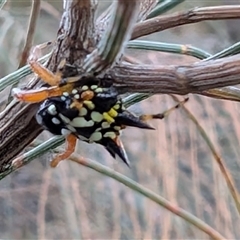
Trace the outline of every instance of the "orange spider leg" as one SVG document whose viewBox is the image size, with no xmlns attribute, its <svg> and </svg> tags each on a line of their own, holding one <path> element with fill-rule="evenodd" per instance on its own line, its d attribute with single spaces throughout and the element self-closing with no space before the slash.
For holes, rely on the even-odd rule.
<svg viewBox="0 0 240 240">
<path fill-rule="evenodd" d="M 52 166 L 50 167 L 56 167 L 59 163 L 59 162 L 68 158 L 69 158 L 72 153 L 74 153 L 76 147 L 77 137 L 72 134 L 71 134 L 67 136 L 66 139 L 67 146 L 64 152 L 58 155 L 52 160 L 50 165 Z"/>
<path fill-rule="evenodd" d="M 43 81 L 51 86 L 54 86 L 58 85 L 61 79 L 61 78 L 60 74 L 54 74 L 49 70 L 42 65 L 40 63 L 33 59 L 29 60 L 29 63 L 34 73 L 35 72 Z"/>
<path fill-rule="evenodd" d="M 48 47 L 49 46 L 53 45 L 54 42 L 48 41 L 50 42 L 47 42 L 34 46 L 35 47 L 31 50 L 28 60 L 37 59 L 42 56 L 42 50 Z"/>
<path fill-rule="evenodd" d="M 67 84 L 65 85 L 60 87 L 56 86 L 54 86 L 47 88 L 43 88 L 31 90 L 23 90 L 16 88 L 15 88 L 12 90 L 13 96 L 17 98 L 20 101 L 28 102 L 30 103 L 34 103 L 43 101 L 48 98 L 51 97 L 61 96 L 64 92 L 70 92 L 74 87 L 74 85 L 72 84 Z"/>
<path fill-rule="evenodd" d="M 50 97 L 58 96 L 62 95 L 63 91 L 61 88 L 57 87 L 52 87 L 48 88 L 42 88 L 34 90 L 22 90 L 15 88 L 12 90 L 13 92 L 14 97 L 21 101 L 32 103 L 44 101 L 46 99 Z"/>
<path fill-rule="evenodd" d="M 34 47 L 29 57 L 28 62 L 33 71 L 34 72 L 45 82 L 52 86 L 57 86 L 60 81 L 61 77 L 60 74 L 54 74 L 37 61 L 38 56 L 40 55 L 40 51 L 46 47 L 52 44 L 52 42 L 46 42 L 48 43 L 41 44 Z M 63 67 L 62 65 L 61 67 Z M 65 65 L 65 62 L 64 63 Z"/>
</svg>

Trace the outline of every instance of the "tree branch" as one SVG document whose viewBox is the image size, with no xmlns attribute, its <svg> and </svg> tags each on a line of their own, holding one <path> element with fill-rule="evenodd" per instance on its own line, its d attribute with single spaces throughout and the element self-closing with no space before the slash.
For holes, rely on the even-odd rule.
<svg viewBox="0 0 240 240">
<path fill-rule="evenodd" d="M 239 4 L 234 6 L 228 6 L 208 7 L 196 8 L 189 10 L 183 12 L 170 14 L 163 16 L 156 17 L 137 24 L 136 25 L 132 34 L 132 39 L 134 39 L 147 35 L 157 32 L 172 28 L 178 26 L 188 24 L 195 23 L 208 20 L 234 19 L 239 19 L 240 13 L 240 8 Z"/>
<path fill-rule="evenodd" d="M 95 31 L 94 16 L 97 5 L 95 0 L 69 0 L 65 2 L 65 11 L 64 11 L 58 32 L 57 42 L 52 56 L 51 57 L 48 66 L 49 70 L 55 71 L 58 65 L 60 60 L 64 57 L 71 64 L 76 64 L 80 66 L 83 64 L 83 61 L 88 53 L 95 47 Z"/>
<path fill-rule="evenodd" d="M 202 61 L 192 64 L 183 66 L 173 65 L 167 66 L 133 65 L 117 66 L 110 70 L 109 74 L 113 79 L 115 86 L 119 89 L 121 93 L 131 92 L 150 93 L 178 94 L 183 95 L 190 93 L 198 93 L 204 95 L 206 94 L 202 91 L 216 88 L 240 84 L 240 55 L 224 58 L 218 60 Z"/>
<path fill-rule="evenodd" d="M 125 46 L 131 35 L 133 27 L 136 22 L 139 4 L 138 5 L 138 0 L 118 0 L 117 2 L 113 2 L 113 8 L 111 12 L 112 19 L 107 28 L 104 35 L 98 45 L 96 49 L 87 56 L 82 67 L 85 72 L 99 73 L 107 68 L 111 67 L 114 62 L 115 64 L 117 56 L 121 56 Z"/>
</svg>

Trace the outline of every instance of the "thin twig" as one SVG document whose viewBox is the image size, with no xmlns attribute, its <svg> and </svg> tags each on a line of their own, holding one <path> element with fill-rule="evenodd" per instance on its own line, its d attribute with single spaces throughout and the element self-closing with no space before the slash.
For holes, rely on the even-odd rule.
<svg viewBox="0 0 240 240">
<path fill-rule="evenodd" d="M 2 9 L 5 4 L 7 1 L 8 0 L 1 0 L 0 3 L 0 9 Z"/>
<path fill-rule="evenodd" d="M 196 8 L 182 12 L 175 13 L 157 17 L 138 23 L 135 27 L 131 39 L 135 39 L 140 37 L 171 28 L 182 25 L 188 24 L 195 23 L 208 20 L 234 19 L 239 19 L 240 13 L 240 5 L 233 5 L 229 6 L 208 7 Z"/>
<path fill-rule="evenodd" d="M 213 155 L 216 162 L 219 167 L 222 174 L 224 178 L 226 183 L 235 203 L 235 205 L 239 214 L 240 214 L 240 198 L 239 194 L 230 174 L 225 166 L 224 162 L 223 161 L 217 152 L 217 151 L 215 148 L 213 143 L 212 143 L 204 129 L 197 120 L 191 112 L 184 106 L 182 106 L 182 108 L 185 112 L 189 118 L 196 126 L 200 133 Z M 179 99 L 175 96 L 171 95 L 171 96 L 175 101 L 179 102 Z"/>
<path fill-rule="evenodd" d="M 40 10 L 40 8 L 41 0 L 33 0 L 32 3 L 32 7 L 28 26 L 27 35 L 23 51 L 22 53 L 20 62 L 18 68 L 20 68 L 24 66 L 26 64 L 29 54 L 31 48 L 33 43 L 33 39 L 35 31 L 37 21 Z"/>
<path fill-rule="evenodd" d="M 186 0 L 166 0 L 162 1 L 159 1 L 159 3 L 155 9 L 149 14 L 148 19 L 151 18 L 158 16 L 163 13 L 164 13 L 173 8 L 181 3 L 182 3 Z"/>
<path fill-rule="evenodd" d="M 161 42 L 152 41 L 138 40 L 132 40 L 134 41 L 129 41 L 127 45 L 128 48 L 135 49 L 148 50 L 165 52 L 182 54 L 183 55 L 187 55 L 195 57 L 199 59 L 203 59 L 207 58 L 211 56 L 212 55 L 196 47 L 189 45 L 177 44 Z"/>
<path fill-rule="evenodd" d="M 45 11 L 46 12 L 53 17 L 58 20 L 62 19 L 61 18 L 61 13 L 48 2 L 47 2 L 43 0 L 41 2 L 41 10 Z"/>
<path fill-rule="evenodd" d="M 228 87 L 219 88 L 215 89 L 211 89 L 206 91 L 203 91 L 202 94 L 204 94 L 206 96 L 213 98 L 225 100 L 228 100 L 240 102 L 240 89 L 237 87 L 232 86 L 228 86 Z"/>
<path fill-rule="evenodd" d="M 111 18 L 112 6 L 115 3 L 111 3 L 113 4 L 108 7 L 98 18 L 96 22 L 97 36 L 98 41 L 102 38 L 103 34 L 105 31 L 108 25 Z M 138 0 L 139 7 L 139 11 L 137 19 L 137 22 L 140 22 L 145 20 L 149 14 L 154 8 L 157 5 L 158 1 L 159 0 Z"/>
<path fill-rule="evenodd" d="M 138 3 L 140 5 L 139 10 L 137 21 L 138 22 L 144 21 L 149 15 L 155 7 L 158 4 L 159 0 L 139 0 Z"/>
</svg>

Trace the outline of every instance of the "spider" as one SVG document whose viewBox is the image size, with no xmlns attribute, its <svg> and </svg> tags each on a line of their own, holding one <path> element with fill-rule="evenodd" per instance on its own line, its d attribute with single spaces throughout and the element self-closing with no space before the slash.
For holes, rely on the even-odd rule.
<svg viewBox="0 0 240 240">
<path fill-rule="evenodd" d="M 23 90 L 16 88 L 13 91 L 14 97 L 21 101 L 32 103 L 42 102 L 36 114 L 36 120 L 45 129 L 55 135 L 64 135 L 66 140 L 67 145 L 64 152 L 55 156 L 51 162 L 51 167 L 56 167 L 60 161 L 67 159 L 75 150 L 77 139 L 90 143 L 96 143 L 104 146 L 113 157 L 119 156 L 123 162 L 129 165 L 129 161 L 123 145 L 119 137 L 121 131 L 128 126 L 146 129 L 155 129 L 145 122 L 151 119 L 162 119 L 168 115 L 172 110 L 177 108 L 188 100 L 187 98 L 180 102 L 175 106 L 164 112 L 159 114 L 142 115 L 138 117 L 126 109 L 118 92 L 109 79 L 101 78 L 94 76 L 82 76 L 77 74 L 76 67 L 70 66 L 66 63 L 66 59 L 63 59 L 58 66 L 56 73 L 51 72 L 41 64 L 37 62 L 36 58 L 29 58 L 29 63 L 33 71 L 45 82 L 46 86 L 35 90 Z M 64 76 L 64 71 L 69 68 L 75 72 L 76 76 Z"/>
</svg>

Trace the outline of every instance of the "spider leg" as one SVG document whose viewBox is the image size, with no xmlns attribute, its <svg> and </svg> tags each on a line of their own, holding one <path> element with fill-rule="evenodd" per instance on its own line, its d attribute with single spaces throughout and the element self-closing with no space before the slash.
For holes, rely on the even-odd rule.
<svg viewBox="0 0 240 240">
<path fill-rule="evenodd" d="M 43 88 L 32 90 L 23 90 L 16 88 L 15 87 L 12 91 L 13 96 L 19 100 L 20 101 L 28 102 L 30 103 L 34 103 L 43 101 L 48 98 L 62 95 L 63 91 L 61 88 L 57 87 L 51 87 L 49 88 Z"/>
<path fill-rule="evenodd" d="M 52 43 L 50 42 L 46 42 L 48 43 L 41 44 L 34 47 L 29 57 L 28 62 L 33 72 L 37 74 L 43 81 L 51 86 L 59 85 L 58 84 L 60 80 L 62 78 L 58 75 L 53 74 L 53 73 L 37 61 L 38 57 L 40 54 L 39 52 L 44 48 Z"/>
<path fill-rule="evenodd" d="M 66 59 L 64 59 L 66 58 L 62 59 L 58 65 L 56 73 L 54 74 L 57 79 L 59 79 L 57 83 L 57 84 L 54 85 L 58 85 L 59 84 L 61 79 L 62 79 L 62 72 L 66 64 Z"/>
<path fill-rule="evenodd" d="M 58 85 L 61 79 L 61 78 L 58 73 L 58 75 L 56 75 L 49 70 L 41 64 L 34 59 L 31 59 L 28 61 L 34 73 L 36 73 L 43 81 L 51 86 L 55 86 Z"/>
<path fill-rule="evenodd" d="M 30 54 L 29 59 L 37 59 L 42 56 L 42 55 L 41 51 L 47 47 L 53 44 L 55 42 L 48 41 L 50 42 L 48 42 L 34 46 L 31 51 Z"/>
<path fill-rule="evenodd" d="M 76 147 L 77 137 L 75 135 L 71 134 L 66 137 L 66 141 L 67 145 L 65 151 L 63 153 L 59 154 L 52 160 L 50 164 L 53 168 L 57 166 L 58 165 L 60 161 L 65 160 L 70 157 L 71 154 L 74 153 Z"/>
<path fill-rule="evenodd" d="M 164 119 L 166 117 L 173 111 L 181 106 L 183 106 L 189 99 L 190 98 L 185 98 L 185 99 L 177 104 L 171 108 L 161 113 L 155 114 L 146 114 L 139 116 L 139 119 L 142 121 L 147 121 L 153 119 Z"/>
<path fill-rule="evenodd" d="M 74 85 L 72 84 L 67 84 L 63 86 L 55 86 L 47 87 L 43 87 L 39 89 L 27 90 L 23 90 L 16 88 L 15 87 L 12 91 L 12 95 L 20 101 L 28 102 L 31 103 L 40 102 L 50 97 L 53 97 L 60 96 L 65 92 L 71 92 L 74 87 Z M 89 97 L 88 95 L 90 95 L 85 94 Z"/>
</svg>

